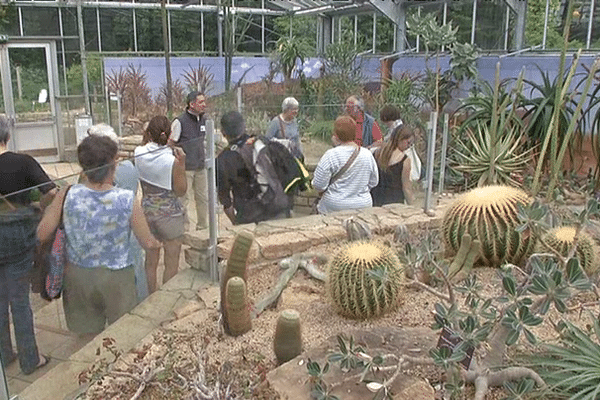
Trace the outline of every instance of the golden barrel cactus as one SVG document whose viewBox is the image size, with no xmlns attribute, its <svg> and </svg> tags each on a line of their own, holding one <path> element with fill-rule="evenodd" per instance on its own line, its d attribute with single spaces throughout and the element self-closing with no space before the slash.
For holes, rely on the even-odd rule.
<svg viewBox="0 0 600 400">
<path fill-rule="evenodd" d="M 328 295 L 337 312 L 341 315 L 350 318 L 365 319 L 379 316 L 392 309 L 397 305 L 403 277 L 402 267 L 397 257 L 390 248 L 382 244 L 371 242 L 354 242 L 343 247 L 331 261 L 329 265 L 326 284 Z"/>
<path fill-rule="evenodd" d="M 473 239 L 481 241 L 481 250 L 476 263 L 491 266 L 497 267 L 506 262 L 517 264 L 530 255 L 534 248 L 536 239 L 528 232 L 520 233 L 515 230 L 519 224 L 517 215 L 518 211 L 518 204 L 527 205 L 530 201 L 530 197 L 523 191 L 518 188 L 496 185 L 474 189 L 460 196 L 449 208 L 444 217 L 442 227 L 446 251 L 451 254 L 456 254 L 460 247 L 463 236 L 468 233 Z"/>
<path fill-rule="evenodd" d="M 576 254 L 582 268 L 588 275 L 592 275 L 598 271 L 598 263 L 595 255 L 596 247 L 593 239 L 588 235 L 581 231 L 578 236 Z M 544 235 L 544 242 L 564 256 L 567 256 L 573 245 L 576 232 L 576 228 L 571 226 L 555 227 Z"/>
</svg>

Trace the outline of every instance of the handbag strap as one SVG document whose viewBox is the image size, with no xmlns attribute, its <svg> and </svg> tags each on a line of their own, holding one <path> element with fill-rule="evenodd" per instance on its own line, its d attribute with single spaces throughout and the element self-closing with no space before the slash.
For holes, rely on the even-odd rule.
<svg viewBox="0 0 600 400">
<path fill-rule="evenodd" d="M 356 146 L 355 150 L 353 152 L 342 168 L 332 176 L 329 182 L 328 187 L 330 186 L 344 174 L 349 168 L 353 163 L 357 157 L 360 151 L 360 147 Z"/>
<path fill-rule="evenodd" d="M 280 129 L 282 136 L 283 139 L 286 139 L 285 129 L 281 115 L 278 115 L 278 118 Z"/>
<path fill-rule="evenodd" d="M 68 185 L 67 189 L 63 198 L 61 208 L 61 215 L 60 220 L 59 227 L 63 227 L 63 221 L 64 207 L 66 199 L 66 198 L 71 187 L 71 185 Z"/>
</svg>

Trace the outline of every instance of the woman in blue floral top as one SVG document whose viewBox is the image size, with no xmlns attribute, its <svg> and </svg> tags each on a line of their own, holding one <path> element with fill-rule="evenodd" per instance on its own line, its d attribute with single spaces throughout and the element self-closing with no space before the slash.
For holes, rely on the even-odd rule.
<svg viewBox="0 0 600 400">
<path fill-rule="evenodd" d="M 78 159 L 87 179 L 82 183 L 60 191 L 46 212 L 38 227 L 38 238 L 43 241 L 49 238 L 61 221 L 61 211 L 67 240 L 66 245 L 68 262 L 63 283 L 63 303 L 68 329 L 81 334 L 97 334 L 105 328 L 107 321 L 110 325 L 137 305 L 134 268 L 129 259 L 129 238 L 133 232 L 144 249 L 156 248 L 161 245 L 150 232 L 140 202 L 135 200 L 133 191 L 113 187 L 118 146 L 110 138 L 92 135 L 85 138 L 78 147 Z"/>
</svg>

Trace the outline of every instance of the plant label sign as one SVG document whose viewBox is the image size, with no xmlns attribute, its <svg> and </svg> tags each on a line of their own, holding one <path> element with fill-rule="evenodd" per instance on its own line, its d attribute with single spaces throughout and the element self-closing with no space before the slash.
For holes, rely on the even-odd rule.
<svg viewBox="0 0 600 400">
<path fill-rule="evenodd" d="M 441 332 L 437 345 L 437 349 L 444 347 L 449 348 L 453 352 L 454 350 L 463 340 L 455 334 L 452 330 L 447 327 L 444 327 Z M 473 356 L 474 351 L 474 347 L 470 346 L 466 351 L 466 356 L 458 363 L 468 370 Z"/>
</svg>

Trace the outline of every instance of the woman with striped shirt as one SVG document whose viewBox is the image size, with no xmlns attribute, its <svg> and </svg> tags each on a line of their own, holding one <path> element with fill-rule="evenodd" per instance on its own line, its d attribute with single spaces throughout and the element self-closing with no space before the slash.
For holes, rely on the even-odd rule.
<svg viewBox="0 0 600 400">
<path fill-rule="evenodd" d="M 373 206 L 370 190 L 377 185 L 379 177 L 376 161 L 369 150 L 362 147 L 358 147 L 354 141 L 356 129 L 356 124 L 352 118 L 347 116 L 337 117 L 334 126 L 332 140 L 337 146 L 327 151 L 320 160 L 316 168 L 312 184 L 315 189 L 323 194 L 316 208 L 321 215 L 336 211 L 366 208 Z M 355 151 L 358 151 L 357 155 L 342 174 L 332 179 L 349 161 Z"/>
</svg>

